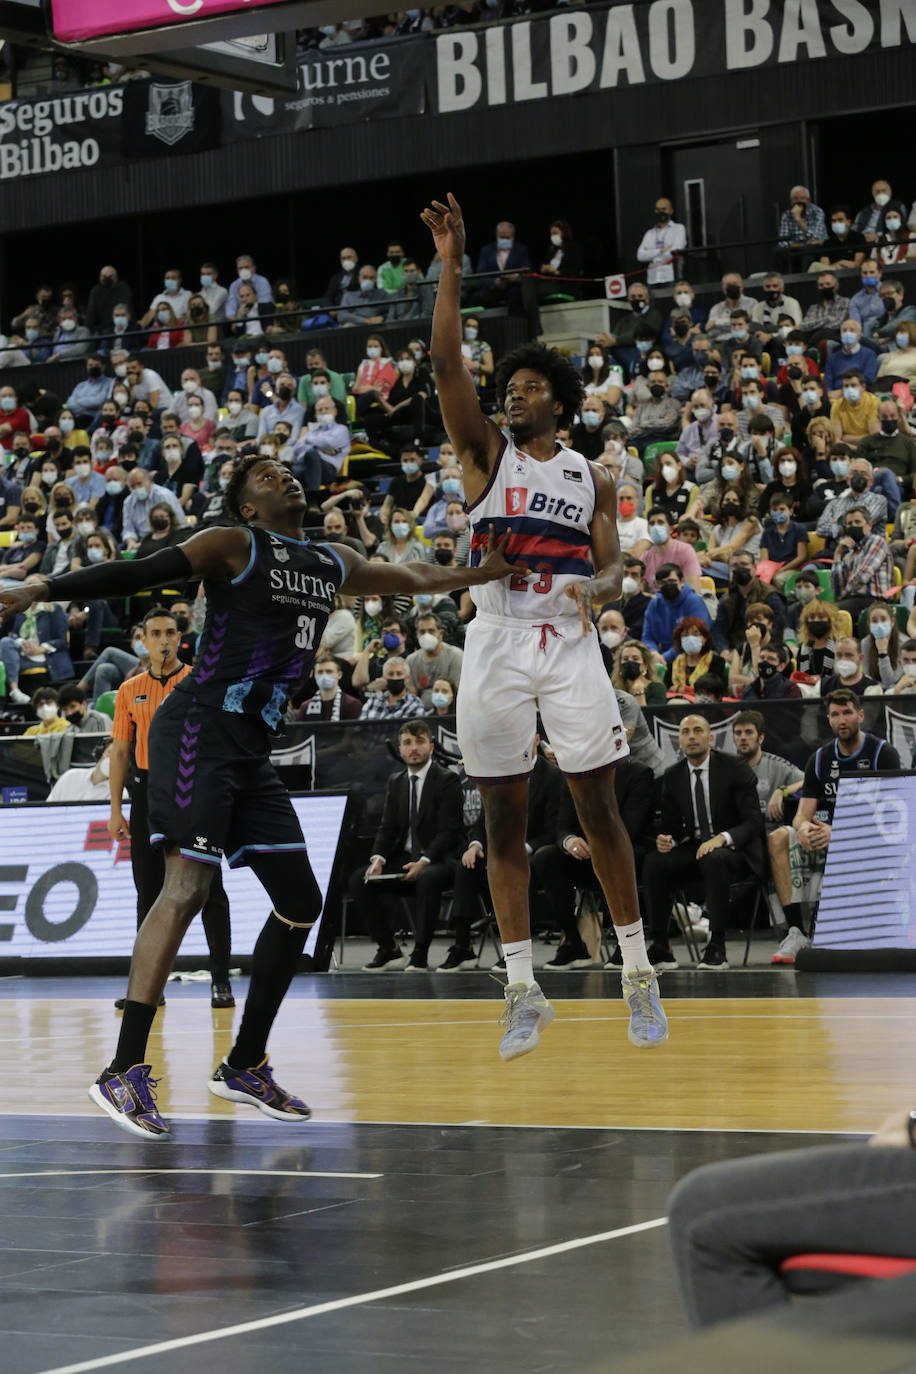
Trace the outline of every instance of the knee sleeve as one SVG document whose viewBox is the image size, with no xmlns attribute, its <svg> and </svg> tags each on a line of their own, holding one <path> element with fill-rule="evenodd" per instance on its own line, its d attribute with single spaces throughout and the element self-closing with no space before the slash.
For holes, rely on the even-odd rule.
<svg viewBox="0 0 916 1374">
<path fill-rule="evenodd" d="M 308 930 L 319 918 L 322 908 L 321 893 L 306 855 L 300 852 L 292 853 L 270 853 L 253 855 L 250 866 L 271 900 L 274 914 L 286 925 L 294 929 Z"/>
</svg>

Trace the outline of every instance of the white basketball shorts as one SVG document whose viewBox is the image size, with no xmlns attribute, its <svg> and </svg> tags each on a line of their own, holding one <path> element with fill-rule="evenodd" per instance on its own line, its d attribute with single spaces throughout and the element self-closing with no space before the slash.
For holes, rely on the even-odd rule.
<svg viewBox="0 0 916 1374">
<path fill-rule="evenodd" d="M 572 776 L 590 773 L 627 757 L 629 748 L 614 691 L 606 672 L 595 630 L 585 635 L 578 616 L 566 616 L 543 624 L 478 612 L 467 631 L 457 709 L 458 741 L 468 776 L 480 782 L 506 781 L 527 775 L 534 765 L 533 743 L 538 712 L 561 771 Z"/>
</svg>

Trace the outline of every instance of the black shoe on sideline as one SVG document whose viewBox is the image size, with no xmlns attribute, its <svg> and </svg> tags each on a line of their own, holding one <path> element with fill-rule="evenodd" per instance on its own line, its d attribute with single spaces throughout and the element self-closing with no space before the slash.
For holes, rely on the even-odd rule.
<svg viewBox="0 0 916 1374">
<path fill-rule="evenodd" d="M 428 972 L 428 959 L 427 955 L 423 953 L 418 953 L 416 950 L 411 953 L 404 969 L 405 973 L 417 972 L 421 971 Z"/>
<path fill-rule="evenodd" d="M 623 957 L 619 944 L 616 944 L 610 958 L 604 966 L 605 970 L 618 970 L 623 968 Z"/>
<path fill-rule="evenodd" d="M 663 946 L 653 942 L 649 946 L 647 951 L 649 964 L 658 972 L 677 971 L 679 966 L 670 946 Z"/>
<path fill-rule="evenodd" d="M 472 949 L 453 946 L 448 951 L 446 958 L 436 971 L 440 973 L 451 973 L 477 968 L 477 962 L 476 955 Z"/>
<path fill-rule="evenodd" d="M 234 1008 L 236 1004 L 229 981 L 221 982 L 211 982 L 211 1009 L 225 1009 Z"/>
<path fill-rule="evenodd" d="M 577 944 L 571 943 L 564 940 L 559 946 L 553 959 L 546 962 L 543 967 L 550 970 L 577 969 L 593 966 L 593 961 L 585 944 L 581 941 Z"/>
<path fill-rule="evenodd" d="M 403 969 L 407 963 L 407 957 L 402 954 L 400 948 L 386 949 L 379 947 L 373 959 L 363 966 L 362 971 L 373 973 Z"/>
<path fill-rule="evenodd" d="M 699 970 L 727 971 L 729 967 L 724 939 L 712 938 L 708 943 L 697 966 Z"/>
</svg>

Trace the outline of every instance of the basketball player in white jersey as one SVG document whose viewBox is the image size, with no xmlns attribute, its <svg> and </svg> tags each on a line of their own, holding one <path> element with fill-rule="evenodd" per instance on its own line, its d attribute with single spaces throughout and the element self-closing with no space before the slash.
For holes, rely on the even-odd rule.
<svg viewBox="0 0 916 1374">
<path fill-rule="evenodd" d="M 435 201 L 420 216 L 432 233 L 442 266 L 433 319 L 431 355 L 445 427 L 460 461 L 472 530 L 471 562 L 479 558 L 487 525 L 509 533 L 503 556 L 525 569 L 504 582 L 471 590 L 478 614 L 468 629 L 458 703 L 458 733 L 465 769 L 480 787 L 486 819 L 488 877 L 507 964 L 505 1031 L 499 1054 L 507 1060 L 532 1051 L 555 1013 L 534 979 L 528 898 L 529 867 L 525 843 L 528 777 L 534 763 L 533 741 L 538 710 L 573 796 L 593 864 L 611 911 L 623 956 L 623 996 L 630 1009 L 629 1040 L 648 1048 L 666 1041 L 668 1030 L 639 915 L 633 851 L 617 807 L 613 768 L 629 754 L 627 740 L 590 617 L 590 606 L 620 597 L 622 565 L 617 535 L 615 487 L 606 471 L 556 442 L 557 428 L 571 424 L 584 398 L 579 374 L 562 354 L 535 344 L 520 349 L 501 362 L 496 378 L 497 393 L 508 419 L 508 437 L 482 413 L 461 350 L 460 293 L 465 234 L 460 208 L 450 193 L 447 205 Z"/>
</svg>

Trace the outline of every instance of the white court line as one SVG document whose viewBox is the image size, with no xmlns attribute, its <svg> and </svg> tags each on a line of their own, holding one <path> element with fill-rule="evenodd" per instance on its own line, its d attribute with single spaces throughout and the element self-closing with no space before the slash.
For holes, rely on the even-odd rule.
<svg viewBox="0 0 916 1374">
<path fill-rule="evenodd" d="M 308 1124 L 312 1126 L 342 1126 L 350 1128 L 365 1126 L 448 1128 L 510 1129 L 550 1131 L 590 1131 L 621 1132 L 733 1134 L 867 1137 L 874 1133 L 870 1130 L 809 1129 L 772 1127 L 768 1128 L 706 1126 L 608 1125 L 604 1124 L 528 1123 L 489 1121 L 423 1121 L 391 1119 L 356 1120 L 350 1117 L 313 1116 Z M 170 1121 L 206 1122 L 213 1121 L 258 1125 L 250 1116 L 210 1113 L 168 1113 Z M 42 1120 L 100 1120 L 98 1113 L 81 1112 L 64 1114 L 25 1112 L 5 1113 L 0 1110 L 0 1122 L 6 1117 Z M 137 1172 L 154 1172 L 149 1169 Z"/>
<path fill-rule="evenodd" d="M 7 1179 L 109 1175 L 171 1175 L 258 1176 L 304 1178 L 379 1179 L 385 1176 L 379 1173 L 362 1173 L 280 1170 L 205 1168 L 127 1168 L 71 1170 L 42 1170 L 31 1172 L 20 1172 L 0 1173 L 0 1180 Z"/>
<path fill-rule="evenodd" d="M 467 1278 L 508 1268 L 657 1228 L 667 1224 L 666 1216 L 648 1221 L 551 1245 L 510 1257 L 466 1266 L 413 1281 L 302 1308 L 288 1312 L 174 1339 L 43 1371 L 37 1374 L 81 1374 L 230 1337 L 243 1335 L 354 1307 L 401 1296 Z"/>
</svg>

